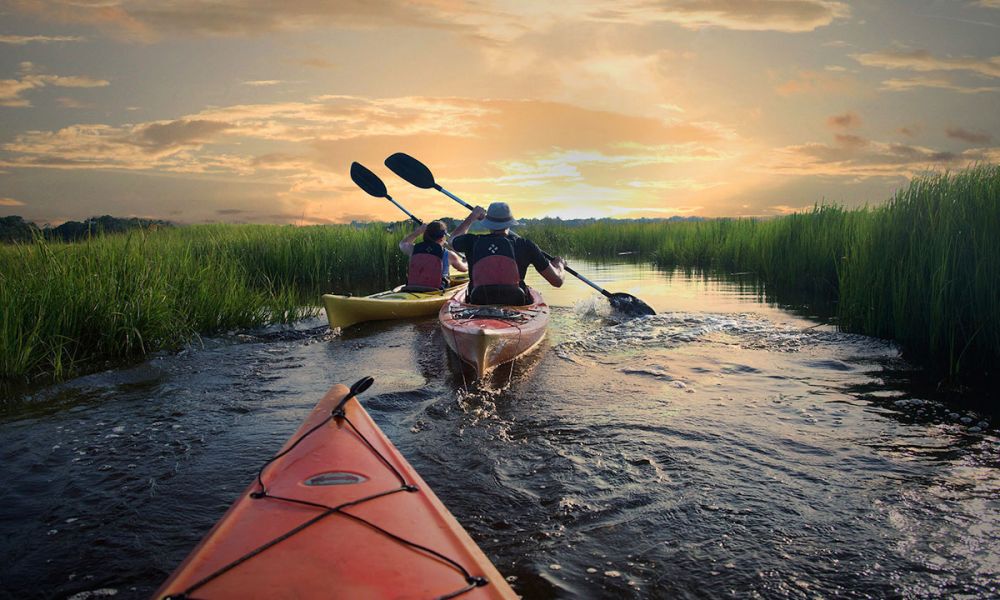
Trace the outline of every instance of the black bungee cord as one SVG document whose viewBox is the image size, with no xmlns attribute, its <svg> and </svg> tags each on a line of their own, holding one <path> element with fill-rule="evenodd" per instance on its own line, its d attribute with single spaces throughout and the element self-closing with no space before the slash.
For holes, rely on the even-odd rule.
<svg viewBox="0 0 1000 600">
<path fill-rule="evenodd" d="M 456 598 L 476 588 L 488 585 L 489 581 L 485 577 L 472 575 L 463 565 L 442 553 L 397 535 L 362 517 L 345 512 L 344 509 L 362 504 L 369 501 L 401 492 L 416 492 L 420 489 L 408 481 L 371 443 L 354 425 L 347 417 L 344 407 L 348 401 L 369 388 L 374 382 L 373 377 L 364 377 L 351 386 L 349 393 L 341 400 L 328 417 L 295 440 L 289 447 L 264 463 L 258 472 L 257 479 L 259 489 L 249 494 L 254 500 L 269 499 L 318 508 L 324 511 L 301 524 L 237 558 L 192 584 L 182 592 L 165 596 L 163 600 L 196 600 L 192 593 L 226 573 L 331 515 L 338 514 L 361 523 L 395 541 L 425 553 L 452 567 L 464 577 L 466 585 L 462 588 L 438 597 L 437 600 L 444 600 Z M 400 486 L 334 506 L 293 498 L 270 495 L 263 481 L 263 473 L 273 462 L 289 453 L 307 437 L 322 428 L 334 419 L 341 419 L 348 424 L 369 450 L 389 469 L 400 482 Z"/>
</svg>

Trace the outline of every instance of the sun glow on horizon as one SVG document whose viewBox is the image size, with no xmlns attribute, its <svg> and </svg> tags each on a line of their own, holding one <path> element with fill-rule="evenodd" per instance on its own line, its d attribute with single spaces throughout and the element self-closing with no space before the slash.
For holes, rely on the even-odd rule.
<svg viewBox="0 0 1000 600">
<path fill-rule="evenodd" d="M 916 173 L 999 161 L 1000 39 L 993 34 L 1000 10 L 984 2 L 955 5 L 943 19 L 928 19 L 936 4 L 898 0 L 882 5 L 822 0 L 764 1 L 745 6 L 706 0 L 617 3 L 613 11 L 594 0 L 575 0 L 555 8 L 521 1 L 384 3 L 379 8 L 287 2 L 244 10 L 239 2 L 149 4 L 136 0 L 109 0 L 99 6 L 40 0 L 6 3 L 6 29 L 0 37 L 0 212 L 47 223 L 102 214 L 151 216 L 181 222 L 329 223 L 400 218 L 393 205 L 366 196 L 348 179 L 348 166 L 357 159 L 382 177 L 393 194 L 418 214 L 461 216 L 462 208 L 439 195 L 407 185 L 381 165 L 386 156 L 402 150 L 430 165 L 441 184 L 473 202 L 508 201 L 525 217 L 634 217 L 775 215 L 826 201 L 852 206 L 881 202 Z"/>
</svg>

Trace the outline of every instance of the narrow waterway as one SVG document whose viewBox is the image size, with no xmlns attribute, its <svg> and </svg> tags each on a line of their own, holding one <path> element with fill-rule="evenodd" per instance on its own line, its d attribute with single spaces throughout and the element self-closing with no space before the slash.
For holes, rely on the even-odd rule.
<svg viewBox="0 0 1000 600">
<path fill-rule="evenodd" d="M 447 355 L 435 319 L 367 324 L 331 333 L 321 317 L 286 328 L 221 336 L 177 354 L 164 354 L 134 367 L 98 373 L 6 400 L 0 413 L 0 453 L 6 473 L 0 491 L 0 598 L 146 598 L 216 521 L 332 384 L 372 375 L 377 382 L 361 399 L 369 412 L 524 598 L 889 597 L 996 597 L 1000 590 L 1000 438 L 989 416 L 940 404 L 907 385 L 907 366 L 891 343 L 850 334 L 763 301 L 750 283 L 625 264 L 597 265 L 575 261 L 572 266 L 613 290 L 634 293 L 657 308 L 658 316 L 619 323 L 596 294 L 573 279 L 560 290 L 539 286 L 553 308 L 549 337 L 538 350 L 482 387 L 468 385 L 467 374 Z"/>
</svg>

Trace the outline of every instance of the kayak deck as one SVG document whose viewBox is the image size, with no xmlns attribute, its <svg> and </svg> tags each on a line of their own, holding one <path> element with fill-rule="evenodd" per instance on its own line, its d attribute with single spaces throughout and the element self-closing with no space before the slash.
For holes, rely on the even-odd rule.
<svg viewBox="0 0 1000 600">
<path fill-rule="evenodd" d="M 456 276 L 453 280 L 454 285 L 441 291 L 421 292 L 406 292 L 400 291 L 404 286 L 362 297 L 355 297 L 344 295 L 324 294 L 322 298 L 331 328 L 342 328 L 366 321 L 412 318 L 434 315 L 444 303 L 467 286 L 468 278 Z"/>
<path fill-rule="evenodd" d="M 510 362 L 538 346 L 544 337 L 549 319 L 550 309 L 537 291 L 531 288 L 532 304 L 524 306 L 477 305 L 464 303 L 465 292 L 457 294 L 440 309 L 439 318 L 447 345 L 466 363 L 473 367 L 478 378 L 482 379 L 497 366 Z"/>
<path fill-rule="evenodd" d="M 439 598 L 517 598 L 506 581 L 401 454 L 383 434 L 355 398 L 344 404 L 342 419 L 330 415 L 349 391 L 345 386 L 334 385 L 284 449 L 262 471 L 259 481 L 250 486 L 159 590 L 156 598 Z"/>
</svg>

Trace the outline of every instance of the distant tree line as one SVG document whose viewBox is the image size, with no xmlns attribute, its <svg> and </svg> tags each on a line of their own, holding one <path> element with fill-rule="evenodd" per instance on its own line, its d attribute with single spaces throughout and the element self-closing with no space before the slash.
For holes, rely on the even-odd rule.
<svg viewBox="0 0 1000 600">
<path fill-rule="evenodd" d="M 707 219 L 697 216 L 684 217 L 680 216 L 672 216 L 667 218 L 631 218 L 627 219 L 605 218 L 586 218 L 564 219 L 557 217 L 531 218 L 521 218 L 517 220 L 524 226 L 529 227 L 539 225 L 547 226 L 556 225 L 567 227 L 580 227 L 602 222 L 611 223 L 645 223 L 668 222 L 703 221 Z M 395 230 L 398 226 L 406 229 L 414 227 L 413 221 L 403 220 L 386 224 L 390 230 Z M 438 219 L 445 223 L 449 231 L 453 230 L 462 220 L 449 217 Z M 358 221 L 353 221 L 352 225 L 356 227 L 370 226 L 370 222 Z M 482 229 L 473 223 L 472 231 L 478 231 Z"/>
<path fill-rule="evenodd" d="M 39 237 L 49 240 L 76 241 L 95 235 L 122 233 L 137 229 L 148 230 L 175 226 L 170 221 L 136 218 L 121 218 L 105 215 L 98 217 L 93 217 L 80 221 L 68 221 L 56 227 L 46 225 L 41 227 L 18 216 L 0 217 L 0 243 L 30 242 Z M 600 222 L 631 223 L 690 221 L 701 221 L 702 217 L 684 217 L 675 216 L 668 218 L 610 219 L 564 219 L 548 217 L 539 219 L 519 219 L 524 226 L 540 225 L 559 225 L 567 227 L 578 227 Z M 401 227 L 406 231 L 413 226 L 411 220 L 386 223 L 387 229 L 394 230 Z M 443 218 L 449 230 L 453 230 L 462 219 Z M 368 227 L 371 222 L 354 221 L 350 224 L 357 227 Z M 481 228 L 474 225 L 473 230 L 477 231 Z"/>
<path fill-rule="evenodd" d="M 137 218 L 119 218 L 106 215 L 98 217 L 92 217 L 82 221 L 67 221 L 56 227 L 45 226 L 41 227 L 18 216 L 0 217 L 0 242 L 8 243 L 15 242 L 30 242 L 40 237 L 49 240 L 77 241 L 91 236 L 126 232 L 138 229 L 143 230 L 153 230 L 163 227 L 174 226 L 169 221 Z"/>
</svg>

